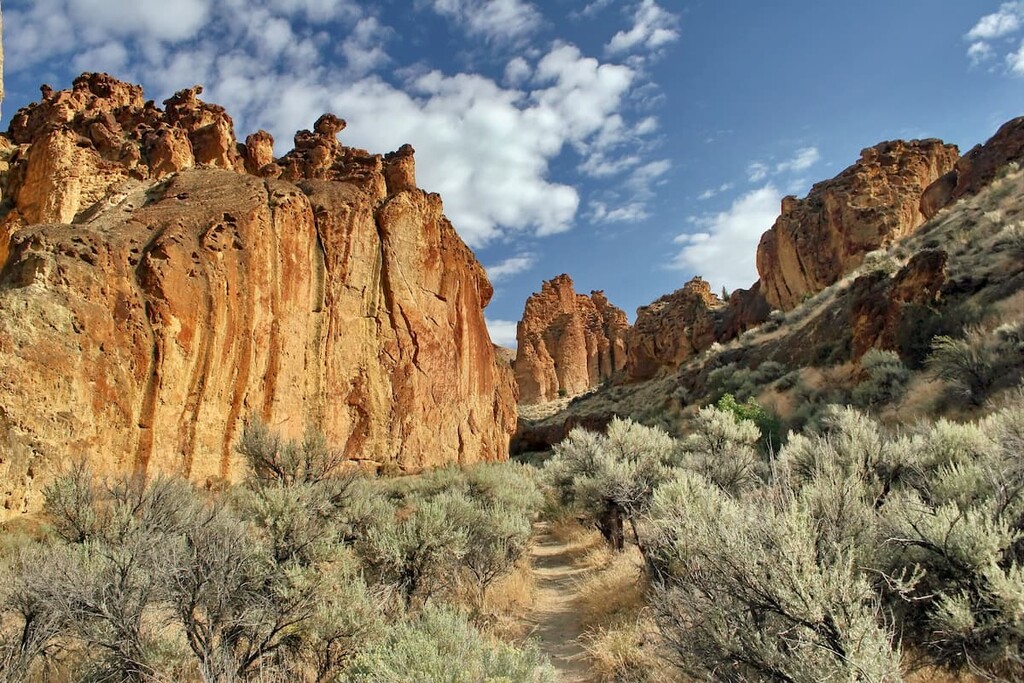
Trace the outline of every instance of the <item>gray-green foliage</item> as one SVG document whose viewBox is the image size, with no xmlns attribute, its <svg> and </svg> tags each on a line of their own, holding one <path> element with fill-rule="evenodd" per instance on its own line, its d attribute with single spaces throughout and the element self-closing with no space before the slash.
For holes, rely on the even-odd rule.
<svg viewBox="0 0 1024 683">
<path fill-rule="evenodd" d="M 671 484 L 657 491 L 652 516 L 658 529 L 648 544 L 664 571 L 655 605 L 663 634 L 682 669 L 696 680 L 810 682 L 826 680 L 867 681 L 900 681 L 898 651 L 892 647 L 891 633 L 880 623 L 876 597 L 849 549 L 840 546 L 823 553 L 817 521 L 804 501 L 782 497 L 742 503 L 698 475 L 685 472 Z"/>
<path fill-rule="evenodd" d="M 976 424 L 934 423 L 907 435 L 888 434 L 879 423 L 849 407 L 825 410 L 820 433 L 792 435 L 764 482 L 724 487 L 702 460 L 686 457 L 671 482 L 658 487 L 642 532 L 643 548 L 658 588 L 655 605 L 664 636 L 685 672 L 700 680 L 853 681 L 899 680 L 899 637 L 932 662 L 955 669 L 970 669 L 992 680 L 1019 680 L 1024 673 L 1024 460 L 1024 396 L 1018 391 L 1003 408 Z M 714 453 L 726 426 L 705 418 L 687 443 L 703 443 L 706 452 Z"/>
<path fill-rule="evenodd" d="M 755 448 L 762 435 L 754 421 L 738 419 L 733 413 L 711 405 L 700 410 L 696 418 L 694 431 L 684 439 L 682 450 L 684 456 L 683 463 L 689 469 L 699 472 L 726 491 L 736 493 L 756 486 L 767 474 L 766 467 Z"/>
<path fill-rule="evenodd" d="M 384 639 L 360 655 L 345 680 L 366 683 L 392 683 L 398 681 L 415 681 L 419 683 L 553 683 L 556 679 L 554 671 L 534 647 L 517 648 L 491 641 L 467 621 L 465 615 L 449 608 L 427 607 L 416 620 L 401 622 L 391 628 Z"/>
<path fill-rule="evenodd" d="M 545 475 L 558 492 L 562 502 L 571 506 L 598 526 L 606 538 L 618 549 L 623 545 L 623 521 L 629 522 L 635 527 L 648 508 L 655 489 L 669 478 L 671 466 L 678 455 L 678 443 L 663 431 L 616 418 L 609 424 L 606 434 L 599 434 L 580 429 L 573 430 L 565 440 L 555 448 L 555 456 L 545 464 Z"/>
<path fill-rule="evenodd" d="M 864 408 L 871 408 L 899 402 L 905 394 L 910 377 L 910 371 L 895 352 L 871 349 L 861 359 L 861 368 L 866 376 L 853 391 L 852 398 L 855 404 Z"/>
</svg>

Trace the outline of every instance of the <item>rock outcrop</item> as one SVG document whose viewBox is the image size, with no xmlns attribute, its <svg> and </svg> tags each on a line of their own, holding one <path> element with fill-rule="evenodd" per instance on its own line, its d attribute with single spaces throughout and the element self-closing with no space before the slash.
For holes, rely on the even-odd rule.
<svg viewBox="0 0 1024 683">
<path fill-rule="evenodd" d="M 551 401 L 561 396 L 576 396 L 610 379 L 624 367 L 627 355 L 626 336 L 629 325 L 625 313 L 608 302 L 602 291 L 594 292 L 589 296 L 577 294 L 569 276 L 564 274 L 543 283 L 541 292 L 530 296 L 517 330 L 518 347 L 514 368 L 522 404 L 533 404 Z"/>
<path fill-rule="evenodd" d="M 762 236 L 757 253 L 757 267 L 764 297 L 773 308 L 791 310 L 805 298 L 832 284 L 859 265 L 865 254 L 883 247 L 915 230 L 926 220 L 921 208 L 922 196 L 926 189 L 952 169 L 959 156 L 955 146 L 930 139 L 919 141 L 901 141 L 885 142 L 864 150 L 859 161 L 834 178 L 815 185 L 805 199 L 790 197 L 783 199 L 781 215 L 772 228 Z"/>
<path fill-rule="evenodd" d="M 652 378 L 661 368 L 673 368 L 719 341 L 718 327 L 726 311 L 726 304 L 712 291 L 709 283 L 697 276 L 674 293 L 666 295 L 649 305 L 638 309 L 636 321 L 628 337 L 627 375 L 632 382 Z"/>
<path fill-rule="evenodd" d="M 198 99 L 199 88 L 180 92 L 160 109 L 142 99 L 142 90 L 104 75 L 86 74 L 68 91 L 45 91 L 43 101 L 16 114 L 9 132 L 15 148 L 5 188 L 14 205 L 3 224 L 10 236 L 0 288 L 0 516 L 33 508 L 47 473 L 70 459 L 88 455 L 105 471 L 173 472 L 210 484 L 242 474 L 233 446 L 245 418 L 256 415 L 291 438 L 316 424 L 350 459 L 414 470 L 435 465 L 504 459 L 516 421 L 514 378 L 509 367 L 496 362 L 482 313 L 493 293 L 485 272 L 442 213 L 441 197 L 416 189 L 412 148 L 387 158 L 342 146 L 335 136 L 345 123 L 330 115 L 296 136 L 296 150 L 275 161 L 270 136 L 260 132 L 238 146 L 227 113 Z"/>
<path fill-rule="evenodd" d="M 861 276 L 852 283 L 850 290 L 850 325 L 852 332 L 852 359 L 857 360 L 872 348 L 894 350 L 898 347 L 897 338 L 906 307 L 913 304 L 932 305 L 937 303 L 947 279 L 948 254 L 940 249 L 926 249 L 918 252 L 893 277 L 878 271 Z"/>
<path fill-rule="evenodd" d="M 984 145 L 977 145 L 957 161 L 954 168 L 933 183 L 926 191 L 921 200 L 921 212 L 929 220 L 943 208 L 966 196 L 972 196 L 991 183 L 1005 166 L 1011 162 L 1024 162 L 1024 117 L 1019 117 L 1005 123 Z"/>
</svg>

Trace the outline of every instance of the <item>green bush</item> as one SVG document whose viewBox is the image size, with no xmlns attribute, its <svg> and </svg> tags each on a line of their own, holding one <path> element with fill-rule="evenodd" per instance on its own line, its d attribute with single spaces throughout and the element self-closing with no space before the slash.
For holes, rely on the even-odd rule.
<svg viewBox="0 0 1024 683">
<path fill-rule="evenodd" d="M 766 474 L 763 464 L 755 448 L 762 435 L 753 421 L 738 418 L 732 411 L 714 407 L 707 407 L 699 411 L 693 432 L 683 442 L 682 450 L 684 454 L 682 462 L 685 467 L 701 474 L 725 491 L 734 494 L 757 486 Z"/>
<path fill-rule="evenodd" d="M 777 417 L 758 403 L 753 398 L 749 398 L 743 403 L 738 403 L 732 395 L 726 394 L 718 401 L 717 406 L 720 410 L 731 413 L 737 420 L 753 422 L 760 432 L 760 439 L 759 444 L 762 452 L 767 454 L 774 453 L 782 444 L 781 424 Z"/>
</svg>

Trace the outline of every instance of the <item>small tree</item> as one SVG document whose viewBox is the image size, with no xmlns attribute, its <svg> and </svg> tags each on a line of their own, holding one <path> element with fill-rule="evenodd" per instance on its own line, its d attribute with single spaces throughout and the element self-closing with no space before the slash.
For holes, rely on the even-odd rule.
<svg viewBox="0 0 1024 683">
<path fill-rule="evenodd" d="M 646 510 L 656 487 L 668 479 L 670 466 L 677 456 L 677 443 L 663 431 L 616 418 L 609 425 L 606 436 L 574 429 L 565 440 L 555 448 L 555 455 L 545 466 L 546 475 L 560 493 L 563 503 L 573 505 L 596 525 L 608 542 L 617 550 L 623 550 L 625 538 L 623 525 L 627 522 L 632 526 L 635 536 L 640 517 Z"/>
</svg>

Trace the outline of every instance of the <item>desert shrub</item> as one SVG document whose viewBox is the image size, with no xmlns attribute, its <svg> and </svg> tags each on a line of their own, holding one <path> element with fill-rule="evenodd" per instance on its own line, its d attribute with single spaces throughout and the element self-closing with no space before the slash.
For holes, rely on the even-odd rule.
<svg viewBox="0 0 1024 683">
<path fill-rule="evenodd" d="M 852 397 L 854 403 L 863 408 L 872 408 L 899 402 L 905 394 L 910 377 L 910 371 L 895 352 L 875 349 L 871 349 L 860 360 L 865 377 L 853 390 Z"/>
<path fill-rule="evenodd" d="M 396 681 L 415 681 L 425 683 L 552 683 L 556 680 L 554 671 L 537 650 L 531 646 L 520 648 L 490 641 L 469 622 L 465 615 L 451 609 L 428 606 L 417 619 L 395 623 L 381 641 L 359 655 L 350 670 L 347 679 L 354 682 L 385 683 Z"/>
<path fill-rule="evenodd" d="M 293 485 L 298 484 L 315 484 L 340 476 L 346 461 L 343 453 L 330 448 L 324 435 L 315 429 L 308 429 L 302 442 L 286 440 L 260 420 L 251 417 L 243 426 L 243 433 L 235 449 L 242 455 L 249 466 L 252 477 L 257 484 Z"/>
<path fill-rule="evenodd" d="M 744 403 L 738 403 L 732 395 L 726 394 L 718 401 L 717 406 L 720 410 L 731 413 L 737 420 L 754 422 L 761 434 L 759 445 L 762 452 L 768 454 L 775 452 L 781 445 L 782 440 L 781 429 L 781 423 L 777 417 L 752 398 L 748 398 Z"/>
<path fill-rule="evenodd" d="M 1006 227 L 999 233 L 1000 244 L 1010 251 L 1011 254 L 1018 257 L 1024 257 L 1024 222 L 1017 222 Z"/>
<path fill-rule="evenodd" d="M 592 664 L 591 670 L 602 683 L 662 683 L 671 680 L 666 673 L 668 666 L 657 647 L 658 641 L 656 627 L 641 618 L 621 624 L 599 629 L 585 637 L 584 644 Z"/>
<path fill-rule="evenodd" d="M 932 351 L 932 344 L 934 339 L 941 336 L 960 337 L 965 329 L 980 324 L 986 315 L 986 310 L 970 302 L 951 302 L 941 306 L 934 306 L 923 304 L 909 304 L 904 307 L 897 333 L 897 351 L 909 368 L 916 370 L 924 368 L 928 357 Z"/>
<path fill-rule="evenodd" d="M 947 336 L 940 336 L 933 339 L 927 365 L 934 375 L 945 382 L 959 395 L 978 405 L 983 402 L 998 377 L 998 358 L 989 339 L 980 328 L 975 328 L 967 332 L 966 337 L 959 339 Z"/>
<path fill-rule="evenodd" d="M 411 606 L 415 598 L 425 602 L 434 595 L 452 587 L 456 572 L 466 554 L 469 537 L 467 528 L 472 518 L 473 504 L 463 493 L 449 493 L 415 501 L 404 508 L 393 507 L 390 512 L 373 521 L 365 536 L 356 545 L 357 551 L 376 580 L 398 591 L 407 606 Z"/>
<path fill-rule="evenodd" d="M 1021 618 L 1024 595 L 1024 470 L 1019 453 L 1024 435 L 1024 401 L 1018 396 L 1011 404 L 978 424 L 964 425 L 940 422 L 914 437 L 913 445 L 918 455 L 917 475 L 881 509 L 882 535 L 886 542 L 879 563 L 890 578 L 889 587 L 894 609 L 904 623 L 904 633 L 941 664 L 956 669 L 970 669 L 1014 681 L 1024 674 L 1024 622 Z"/>
<path fill-rule="evenodd" d="M 657 560 L 661 587 L 653 601 L 662 635 L 682 670 L 697 680 L 744 681 L 900 680 L 899 653 L 888 630 L 882 626 L 873 588 L 861 573 L 847 547 L 832 547 L 823 555 L 817 521 L 801 501 L 784 496 L 759 502 L 737 500 L 697 475 L 685 473 L 656 493 L 651 513 L 655 530 L 648 544 Z"/>
<path fill-rule="evenodd" d="M 707 479 L 731 494 L 752 488 L 762 481 L 765 474 L 763 463 L 756 450 L 761 434 L 756 424 L 752 421 L 740 419 L 731 411 L 715 407 L 708 407 L 700 410 L 696 418 L 693 432 L 683 441 L 682 448 L 684 455 L 682 462 L 686 467 L 704 475 Z"/>
<path fill-rule="evenodd" d="M 766 387 L 786 374 L 786 367 L 780 363 L 773 361 L 766 361 L 754 369 L 740 367 L 736 364 L 730 364 L 714 370 L 709 374 L 707 382 L 709 400 L 716 403 L 723 395 L 728 394 L 735 396 L 737 400 L 744 401 L 757 395 Z"/>
<path fill-rule="evenodd" d="M 605 436 L 575 428 L 563 442 L 555 447 L 555 455 L 545 466 L 544 472 L 549 482 L 555 487 L 562 503 L 573 507 L 598 528 L 613 547 L 620 550 L 624 547 L 623 522 L 628 522 L 635 532 L 640 516 L 645 512 L 655 488 L 669 478 L 669 469 L 677 454 L 677 443 L 661 429 L 643 426 L 631 421 L 616 418 L 611 422 Z"/>
</svg>

